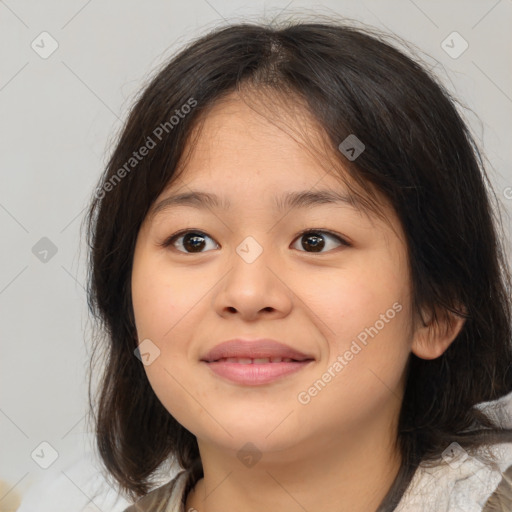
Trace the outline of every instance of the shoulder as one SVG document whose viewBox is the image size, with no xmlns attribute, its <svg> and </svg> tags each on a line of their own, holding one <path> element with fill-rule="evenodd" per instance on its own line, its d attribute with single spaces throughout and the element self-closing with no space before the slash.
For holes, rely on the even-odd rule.
<svg viewBox="0 0 512 512">
<path fill-rule="evenodd" d="M 410 484 L 397 507 L 395 512 L 421 512 L 429 510 L 457 512 L 503 512 L 512 510 L 511 504 L 512 490 L 512 442 L 484 446 L 482 450 L 483 457 L 471 456 L 456 443 L 452 443 L 443 454 L 442 458 L 436 463 L 420 464 Z M 494 463 L 488 463 L 484 457 L 490 453 L 494 459 Z"/>
<path fill-rule="evenodd" d="M 184 496 L 185 489 L 187 481 L 190 476 L 187 471 L 181 471 L 170 481 L 154 489 L 144 496 L 140 498 L 137 502 L 125 509 L 123 512 L 183 512 L 184 508 L 182 503 Z"/>
</svg>

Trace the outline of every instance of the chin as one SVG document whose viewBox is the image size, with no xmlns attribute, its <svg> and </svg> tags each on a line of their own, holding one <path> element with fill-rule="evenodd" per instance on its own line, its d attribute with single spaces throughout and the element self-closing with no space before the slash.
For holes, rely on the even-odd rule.
<svg viewBox="0 0 512 512">
<path fill-rule="evenodd" d="M 198 438 L 227 452 L 232 451 L 240 458 L 247 454 L 252 455 L 256 458 L 265 454 L 277 453 L 291 448 L 297 444 L 298 440 L 289 432 L 281 432 L 285 435 L 273 435 L 267 437 L 267 433 L 262 433 L 261 429 L 249 428 L 245 429 L 237 427 L 236 433 L 233 432 L 233 438 L 226 434 L 222 436 L 212 436 L 210 435 L 205 438 Z"/>
<path fill-rule="evenodd" d="M 281 414 L 275 417 L 265 414 L 248 416 L 237 413 L 230 416 L 224 416 L 220 422 L 222 427 L 212 420 L 205 424 L 192 426 L 188 429 L 195 434 L 197 438 L 216 445 L 228 450 L 239 450 L 248 443 L 252 443 L 257 449 L 263 452 L 269 452 L 285 450 L 301 442 L 305 433 L 292 422 L 287 423 L 291 420 L 291 416 L 283 422 L 286 414 Z"/>
</svg>

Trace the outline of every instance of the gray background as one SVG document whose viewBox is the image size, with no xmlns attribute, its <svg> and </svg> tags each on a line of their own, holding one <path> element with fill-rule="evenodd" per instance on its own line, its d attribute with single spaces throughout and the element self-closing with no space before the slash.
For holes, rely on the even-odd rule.
<svg viewBox="0 0 512 512">
<path fill-rule="evenodd" d="M 512 24 L 512 0 L 434 1 L 423 0 L 310 2 L 290 1 L 245 1 L 205 0 L 137 2 L 133 0 L 8 1 L 0 1 L 0 120 L 1 168 L 0 217 L 2 240 L 0 283 L 0 324 L 2 356 L 0 360 L 0 478 L 5 484 L 0 493 L 0 508 L 17 493 L 22 495 L 48 472 L 62 473 L 82 453 L 88 438 L 85 419 L 89 327 L 84 286 L 86 246 L 79 233 L 84 210 L 136 93 L 147 79 L 148 74 L 191 39 L 227 22 L 270 20 L 275 17 L 340 14 L 397 34 L 424 51 L 423 59 L 468 109 L 462 111 L 488 160 L 488 170 L 506 212 L 512 212 L 512 68 L 511 28 Z M 42 469 L 30 455 L 44 441 L 50 443 L 60 456 L 48 469 Z M 470 45 L 457 59 L 447 53 L 441 43 L 455 30 Z M 59 47 L 47 57 L 53 41 L 40 33 L 48 32 Z M 454 40 L 454 51 L 461 50 L 461 41 Z M 505 228 L 510 233 L 510 220 L 505 217 Z M 1 499 L 12 488 L 9 498 Z"/>
</svg>

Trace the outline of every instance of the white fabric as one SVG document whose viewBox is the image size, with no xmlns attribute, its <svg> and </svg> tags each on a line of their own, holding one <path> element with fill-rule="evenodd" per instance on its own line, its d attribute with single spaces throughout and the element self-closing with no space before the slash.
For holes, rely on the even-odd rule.
<svg viewBox="0 0 512 512">
<path fill-rule="evenodd" d="M 494 445 L 491 449 L 498 457 L 499 471 L 494 470 L 477 459 L 469 456 L 462 451 L 458 458 L 448 461 L 442 460 L 440 464 L 433 468 L 419 467 L 395 512 L 481 512 L 487 500 L 502 480 L 502 474 L 512 463 L 512 443 Z"/>
</svg>

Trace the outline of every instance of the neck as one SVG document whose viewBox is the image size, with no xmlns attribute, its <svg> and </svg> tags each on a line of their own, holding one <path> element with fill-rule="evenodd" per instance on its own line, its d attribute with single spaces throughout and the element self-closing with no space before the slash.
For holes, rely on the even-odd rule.
<svg viewBox="0 0 512 512">
<path fill-rule="evenodd" d="M 264 453 L 259 461 L 249 467 L 241 463 L 235 450 L 228 452 L 224 449 L 198 440 L 204 475 L 187 497 L 186 511 L 193 510 L 200 512 L 224 512 L 230 509 L 239 509 L 243 505 L 244 512 L 276 512 L 284 510 L 288 512 L 300 512 L 318 510 L 325 512 L 375 512 L 392 485 L 400 468 L 401 457 L 394 444 L 395 428 L 385 433 L 381 422 L 377 422 L 365 431 L 328 435 L 304 443 L 298 448 Z"/>
</svg>

